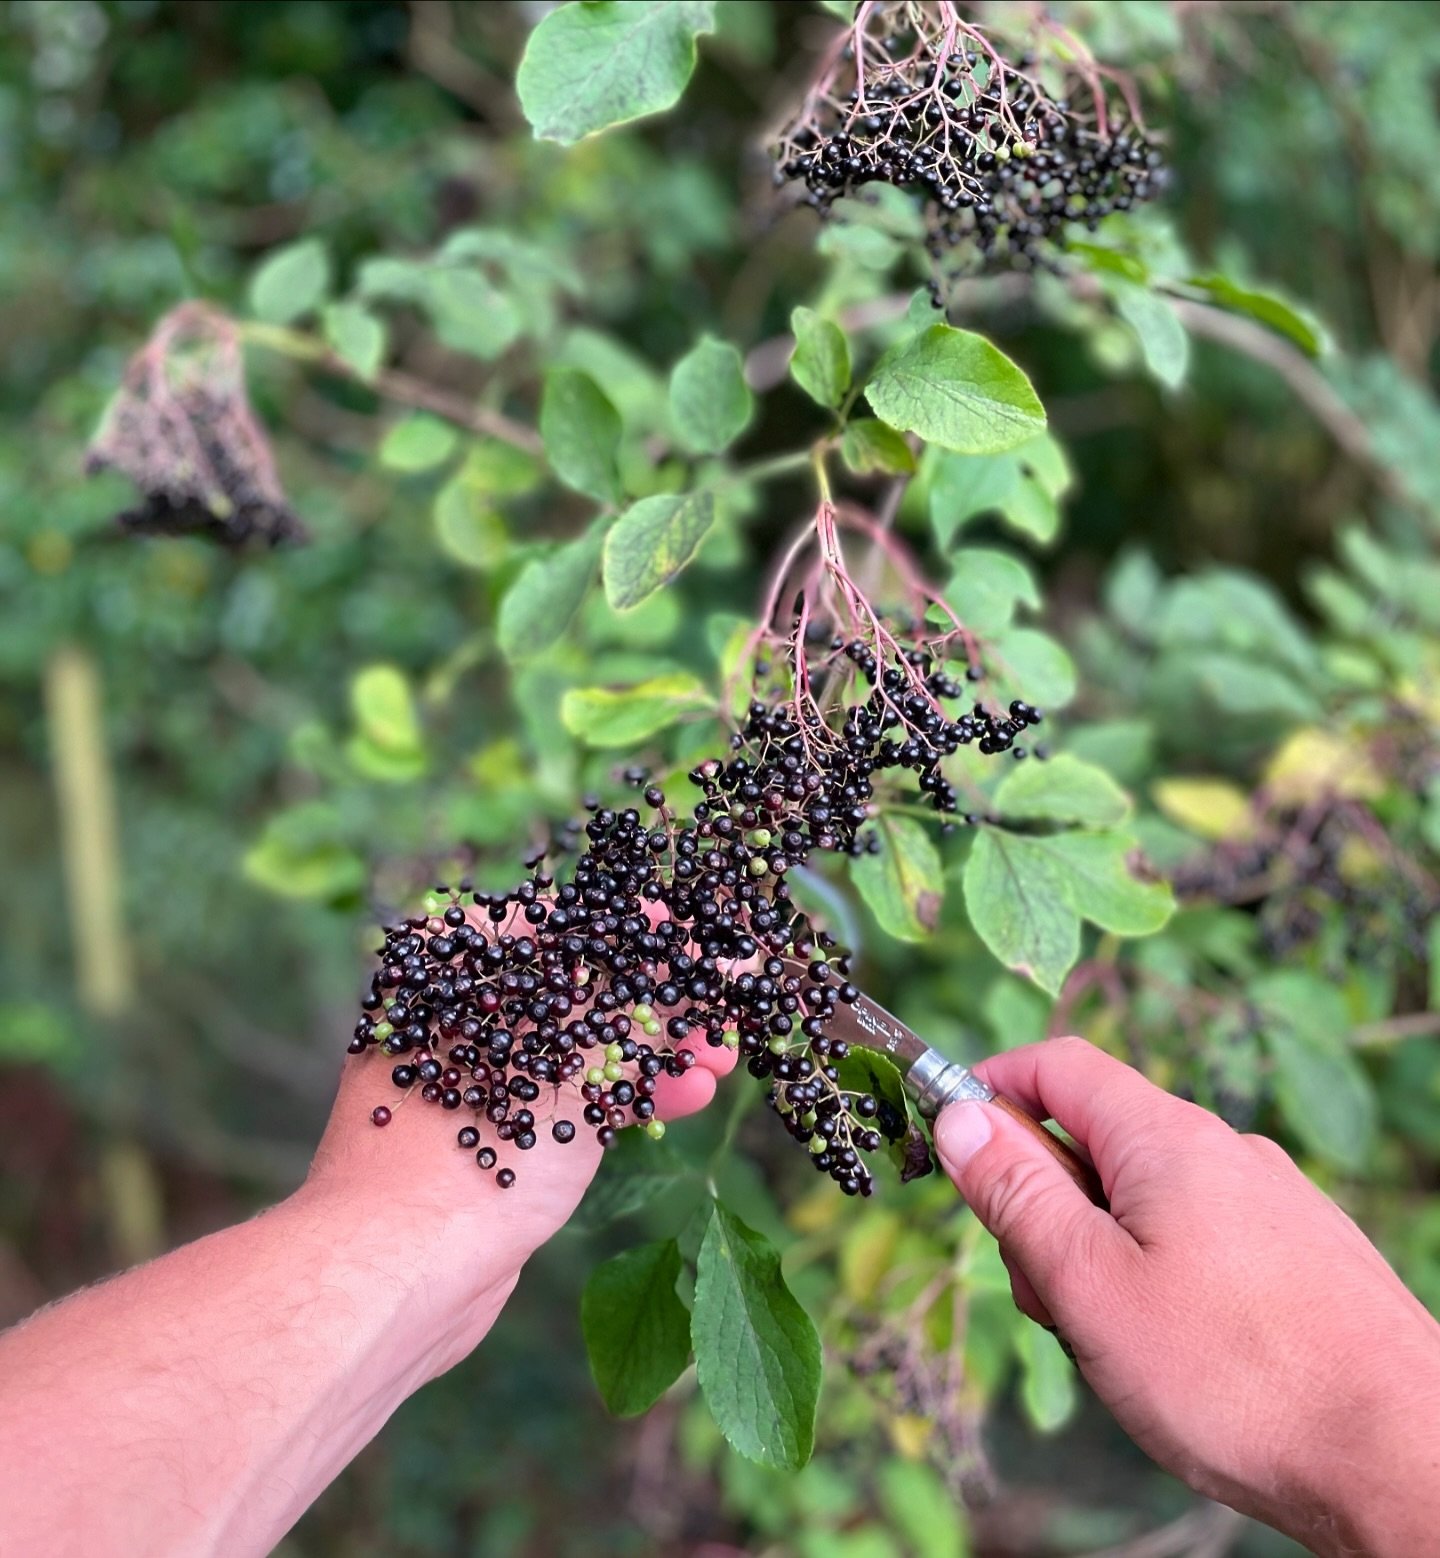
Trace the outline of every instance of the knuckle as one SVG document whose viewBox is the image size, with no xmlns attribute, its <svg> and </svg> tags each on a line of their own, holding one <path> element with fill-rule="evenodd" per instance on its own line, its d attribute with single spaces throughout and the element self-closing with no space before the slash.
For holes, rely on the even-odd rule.
<svg viewBox="0 0 1440 1558">
<path fill-rule="evenodd" d="M 1049 1177 L 1049 1163 L 1026 1157 L 1012 1157 L 992 1172 L 986 1180 L 983 1193 L 985 1220 L 992 1233 L 1003 1240 L 1012 1235 L 1026 1215 L 1042 1200 Z"/>
</svg>

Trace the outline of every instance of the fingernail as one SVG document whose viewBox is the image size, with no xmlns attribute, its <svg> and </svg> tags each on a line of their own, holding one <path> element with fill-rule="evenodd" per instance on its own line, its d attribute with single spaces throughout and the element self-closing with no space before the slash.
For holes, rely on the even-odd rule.
<svg viewBox="0 0 1440 1558">
<path fill-rule="evenodd" d="M 991 1139 L 992 1126 L 988 1111 L 980 1102 L 962 1102 L 952 1105 L 942 1112 L 936 1124 L 935 1135 L 936 1149 L 947 1167 L 952 1173 L 961 1171 L 972 1157 Z"/>
</svg>

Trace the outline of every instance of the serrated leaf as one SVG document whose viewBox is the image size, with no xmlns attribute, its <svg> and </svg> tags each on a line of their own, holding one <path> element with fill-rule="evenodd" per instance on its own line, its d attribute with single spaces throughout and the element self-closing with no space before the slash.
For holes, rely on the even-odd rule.
<svg viewBox="0 0 1440 1558">
<path fill-rule="evenodd" d="M 992 952 L 1008 967 L 1025 974 L 1054 996 L 1079 953 L 1079 926 L 1082 918 L 1121 935 L 1146 935 L 1162 927 L 1175 908 L 1168 886 L 1134 879 L 1125 863 L 1130 839 L 1119 833 L 1062 833 L 1043 837 L 1018 834 L 987 826 L 976 839 L 964 872 L 964 897 L 971 924 Z"/>
<path fill-rule="evenodd" d="M 631 1417 L 647 1411 L 682 1373 L 690 1356 L 690 1317 L 675 1288 L 683 1265 L 675 1239 L 666 1239 L 622 1252 L 593 1269 L 581 1298 L 581 1323 L 592 1374 L 607 1408 L 618 1417 Z"/>
<path fill-rule="evenodd" d="M 631 746 L 688 715 L 713 707 L 713 701 L 703 684 L 689 673 L 671 673 L 622 689 L 595 687 L 567 690 L 561 702 L 561 719 L 566 730 L 595 747 Z"/>
<path fill-rule="evenodd" d="M 893 474 L 911 474 L 918 468 L 915 455 L 901 434 L 878 419 L 860 418 L 848 422 L 843 433 L 841 452 L 843 461 L 850 470 L 861 475 L 876 473 Z"/>
<path fill-rule="evenodd" d="M 317 309 L 324 300 L 330 287 L 331 269 L 328 251 L 318 238 L 306 238 L 287 245 L 267 256 L 253 276 L 249 291 L 250 310 L 257 319 L 276 325 L 288 325 Z"/>
<path fill-rule="evenodd" d="M 815 1326 L 785 1285 L 777 1250 L 725 1208 L 715 1204 L 699 1251 L 691 1333 L 700 1387 L 717 1425 L 729 1443 L 742 1455 L 789 1471 L 804 1465 L 812 1453 L 821 1374 L 821 1345 Z"/>
<path fill-rule="evenodd" d="M 715 518 L 712 494 L 702 491 L 685 495 L 665 494 L 643 499 L 626 510 L 612 525 L 605 539 L 603 568 L 606 599 L 615 610 L 631 610 L 676 577 L 691 559 Z"/>
<path fill-rule="evenodd" d="M 409 416 L 389 429 L 380 444 L 377 457 L 384 468 L 404 474 L 416 474 L 434 469 L 450 459 L 459 446 L 459 432 L 454 426 L 428 414 L 420 413 Z"/>
<path fill-rule="evenodd" d="M 838 1085 L 850 1093 L 868 1093 L 876 1099 L 879 1109 L 872 1121 L 887 1141 L 896 1142 L 903 1138 L 910 1119 L 910 1109 L 902 1075 L 892 1061 L 877 1051 L 853 1046 L 846 1057 L 837 1063 Z"/>
<path fill-rule="evenodd" d="M 677 434 L 686 448 L 703 453 L 720 453 L 740 435 L 750 418 L 754 403 L 744 380 L 742 359 L 736 347 L 707 335 L 673 368 L 669 388 L 670 414 Z"/>
<path fill-rule="evenodd" d="M 924 940 L 936 926 L 943 901 L 943 867 L 934 841 L 920 823 L 908 817 L 882 814 L 874 825 L 881 844 L 878 852 L 862 854 L 851 861 L 851 879 L 883 929 L 899 939 L 910 941 Z"/>
<path fill-rule="evenodd" d="M 790 363 L 790 374 L 797 384 L 821 406 L 832 410 L 841 404 L 850 386 L 852 369 L 848 342 L 842 330 L 834 323 L 808 308 L 798 306 L 791 314 L 791 328 L 796 344 Z"/>
<path fill-rule="evenodd" d="M 1044 546 L 1058 535 L 1060 520 L 1059 501 L 1070 488 L 1073 478 L 1065 453 L 1053 436 L 1046 432 L 998 455 L 944 455 L 939 458 L 929 492 L 931 523 L 942 549 L 950 547 L 959 529 L 978 516 L 997 512 L 1008 526 Z"/>
<path fill-rule="evenodd" d="M 1175 904 L 1168 884 L 1142 881 L 1132 875 L 1126 863 L 1131 841 L 1124 834 L 1071 832 L 1036 840 L 1058 860 L 1066 877 L 1066 892 L 1071 908 L 1084 919 L 1114 933 L 1126 936 L 1144 936 L 1161 928 L 1174 912 Z"/>
<path fill-rule="evenodd" d="M 592 133 L 666 109 L 678 100 L 694 68 L 697 35 L 714 30 L 714 0 L 590 0 L 560 6 L 543 17 L 529 37 L 515 80 L 522 108 L 537 137 L 571 144 Z"/>
<path fill-rule="evenodd" d="M 975 840 L 963 876 L 964 899 L 971 925 L 993 954 L 1006 966 L 1025 975 L 1051 994 L 1056 995 L 1080 953 L 1079 919 L 1068 902 L 1066 876 L 1062 866 L 1041 846 L 1043 841 L 984 828 Z"/>
<path fill-rule="evenodd" d="M 600 537 L 588 534 L 527 565 L 503 597 L 497 617 L 497 640 L 502 653 L 514 663 L 543 653 L 561 637 L 573 619 L 594 576 L 600 553 Z"/>
<path fill-rule="evenodd" d="M 965 548 L 955 553 L 953 573 L 944 597 L 970 632 L 988 638 L 1008 627 L 1017 607 L 1022 604 L 1038 610 L 1042 603 L 1033 575 L 1023 563 L 1005 553 L 983 548 Z"/>
<path fill-rule="evenodd" d="M 1216 304 L 1230 312 L 1248 315 L 1291 341 L 1312 357 L 1320 356 L 1326 345 L 1324 337 L 1318 327 L 1295 307 L 1274 293 L 1241 286 L 1218 273 L 1190 278 L 1189 285 L 1205 290 Z"/>
<path fill-rule="evenodd" d="M 387 334 L 384 322 L 359 303 L 348 300 L 326 305 L 323 315 L 323 330 L 327 342 L 337 357 L 363 381 L 370 382 L 379 371 L 385 357 Z"/>
<path fill-rule="evenodd" d="M 622 432 L 620 415 L 592 378 L 577 369 L 557 366 L 547 373 L 540 411 L 540 432 L 551 467 L 566 485 L 601 502 L 612 502 L 620 495 L 616 458 Z"/>
<path fill-rule="evenodd" d="M 1188 369 L 1190 350 L 1189 336 L 1174 307 L 1167 299 L 1143 285 L 1116 279 L 1108 285 L 1120 315 L 1136 334 L 1148 369 L 1154 377 L 1168 388 L 1176 390 L 1183 381 Z"/>
<path fill-rule="evenodd" d="M 1073 700 L 1077 689 L 1076 671 L 1070 656 L 1055 640 L 1037 630 L 1013 627 L 996 637 L 992 645 L 996 659 L 993 674 L 1006 703 L 1017 697 L 1043 709 L 1062 707 Z"/>
<path fill-rule="evenodd" d="M 974 454 L 994 453 L 1015 447 L 1045 430 L 1045 412 L 1026 375 L 988 340 L 976 334 L 937 324 L 892 348 L 880 359 L 866 387 L 866 399 L 880 418 L 899 430 L 914 432 L 928 442 L 956 452 Z"/>
<path fill-rule="evenodd" d="M 1034 818 L 1101 828 L 1112 827 L 1124 821 L 1131 811 L 1128 797 L 1104 770 L 1065 752 L 1043 763 L 1029 762 L 1013 769 L 994 794 L 994 808 L 1005 818 L 1026 819 Z"/>
</svg>

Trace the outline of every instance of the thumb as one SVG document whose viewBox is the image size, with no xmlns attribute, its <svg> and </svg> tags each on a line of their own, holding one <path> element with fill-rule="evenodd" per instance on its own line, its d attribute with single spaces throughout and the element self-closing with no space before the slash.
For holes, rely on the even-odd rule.
<svg viewBox="0 0 1440 1558">
<path fill-rule="evenodd" d="M 996 1237 L 1008 1258 L 1018 1264 L 1041 1300 L 1049 1307 L 1062 1285 L 1076 1290 L 1099 1280 L 1114 1242 L 1126 1237 L 1108 1213 L 1095 1206 L 1050 1152 L 1025 1128 L 998 1108 L 974 1100 L 949 1105 L 937 1118 L 933 1140 L 943 1168 L 984 1226 Z"/>
</svg>

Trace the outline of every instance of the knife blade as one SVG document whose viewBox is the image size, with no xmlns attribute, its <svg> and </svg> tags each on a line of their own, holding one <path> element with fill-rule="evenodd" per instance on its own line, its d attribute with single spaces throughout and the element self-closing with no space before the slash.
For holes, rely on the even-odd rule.
<svg viewBox="0 0 1440 1558">
<path fill-rule="evenodd" d="M 862 992 L 852 1004 L 839 1003 L 827 1024 L 827 1033 L 853 1046 L 883 1054 L 894 1063 L 921 1117 L 932 1122 L 948 1104 L 967 1100 L 994 1104 L 1034 1135 L 1095 1204 L 1105 1209 L 1109 1203 L 1094 1167 L 1067 1144 L 1011 1100 L 1002 1095 L 969 1068 L 940 1054 L 885 1008 Z"/>
</svg>

